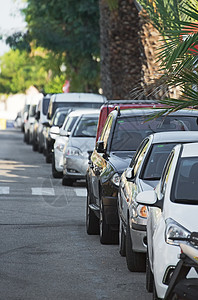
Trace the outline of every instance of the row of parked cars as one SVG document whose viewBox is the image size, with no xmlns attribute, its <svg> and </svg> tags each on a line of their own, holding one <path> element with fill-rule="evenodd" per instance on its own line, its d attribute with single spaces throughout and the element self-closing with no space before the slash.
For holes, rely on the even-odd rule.
<svg viewBox="0 0 198 300">
<path fill-rule="evenodd" d="M 125 256 L 128 269 L 133 272 L 139 272 L 146 271 L 146 287 L 149 292 L 153 292 L 153 299 L 163 299 L 178 260 L 179 248 L 179 241 L 173 242 L 174 237 L 186 237 L 193 231 L 197 231 L 198 177 L 198 110 L 186 109 L 156 118 L 152 116 L 164 108 L 154 101 L 108 101 L 101 95 L 70 93 L 63 94 L 48 95 L 42 98 L 36 108 L 33 135 L 31 142 L 33 149 L 44 153 L 47 163 L 51 162 L 53 178 L 62 178 L 62 185 L 71 185 L 78 180 L 85 179 L 87 191 L 86 216 L 86 230 L 89 235 L 99 234 L 101 244 L 119 244 L 119 252 L 121 256 Z M 195 271 L 190 276 L 198 277 Z"/>
</svg>

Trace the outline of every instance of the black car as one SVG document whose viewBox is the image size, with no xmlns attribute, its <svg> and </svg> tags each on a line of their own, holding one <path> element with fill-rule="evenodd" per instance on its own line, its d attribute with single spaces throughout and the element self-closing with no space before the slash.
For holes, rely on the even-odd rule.
<svg viewBox="0 0 198 300">
<path fill-rule="evenodd" d="M 90 159 L 86 177 L 87 189 L 86 229 L 88 234 L 100 234 L 100 240 L 102 244 L 118 243 L 119 222 L 118 213 L 118 204 L 117 199 L 121 173 L 128 167 L 136 150 L 140 143 L 145 137 L 154 132 L 172 131 L 179 130 L 193 130 L 192 128 L 197 128 L 197 120 L 198 112 L 190 110 L 179 111 L 166 117 L 162 116 L 156 119 L 148 121 L 150 114 L 156 113 L 155 109 L 147 108 L 147 109 L 115 110 L 109 114 L 99 139 L 93 152 Z"/>
</svg>

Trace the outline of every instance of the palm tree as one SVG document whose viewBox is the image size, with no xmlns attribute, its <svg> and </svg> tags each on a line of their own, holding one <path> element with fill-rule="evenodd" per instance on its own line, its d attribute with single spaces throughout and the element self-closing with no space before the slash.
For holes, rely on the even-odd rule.
<svg viewBox="0 0 198 300">
<path fill-rule="evenodd" d="M 180 95 L 178 99 L 169 97 L 168 96 L 160 102 L 169 106 L 166 110 L 168 112 L 175 111 L 182 108 L 191 107 L 198 108 L 198 78 L 197 74 L 198 68 L 198 19 L 197 0 L 138 0 L 149 15 L 151 21 L 160 33 L 162 37 L 163 44 L 159 52 L 158 58 L 161 64 L 161 68 L 163 74 L 158 81 L 158 89 L 160 89 L 167 85 L 169 92 L 172 88 L 179 87 L 180 89 Z"/>
<path fill-rule="evenodd" d="M 100 12 L 100 25 L 101 65 L 101 83 L 104 95 L 109 99 L 130 99 L 130 90 L 141 85 L 141 81 L 142 63 L 141 59 L 142 47 L 139 37 L 140 24 L 139 20 L 138 11 L 133 0 L 99 0 Z"/>
</svg>

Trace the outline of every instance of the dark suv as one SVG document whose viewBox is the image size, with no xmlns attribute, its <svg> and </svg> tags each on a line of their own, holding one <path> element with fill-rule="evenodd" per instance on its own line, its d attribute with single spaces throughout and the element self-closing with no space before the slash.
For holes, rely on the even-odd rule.
<svg viewBox="0 0 198 300">
<path fill-rule="evenodd" d="M 192 111 L 178 112 L 170 115 L 166 118 L 163 116 L 154 120 L 148 120 L 150 114 L 156 113 L 156 110 L 148 108 L 146 109 L 115 110 L 110 113 L 103 128 L 101 135 L 92 154 L 90 159 L 86 177 L 87 189 L 86 229 L 88 234 L 100 234 L 100 240 L 102 244 L 112 244 L 118 242 L 119 223 L 117 198 L 121 173 L 128 167 L 135 151 L 140 143 L 145 137 L 154 132 L 172 131 L 179 130 L 190 130 L 191 126 L 189 122 L 189 114 L 192 118 Z M 192 123 L 197 121 L 197 112 L 195 112 L 196 118 L 190 119 Z M 185 124 L 189 124 L 189 128 Z"/>
</svg>

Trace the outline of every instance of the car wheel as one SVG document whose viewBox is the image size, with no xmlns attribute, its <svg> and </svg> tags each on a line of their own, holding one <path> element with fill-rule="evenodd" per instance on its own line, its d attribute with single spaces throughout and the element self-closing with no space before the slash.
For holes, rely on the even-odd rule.
<svg viewBox="0 0 198 300">
<path fill-rule="evenodd" d="M 38 152 L 41 153 L 43 152 L 43 149 L 39 143 L 38 148 Z"/>
<path fill-rule="evenodd" d="M 63 173 L 62 172 L 58 172 L 55 167 L 55 159 L 53 154 L 52 156 L 52 174 L 54 178 L 62 178 Z"/>
<path fill-rule="evenodd" d="M 36 143 L 34 141 L 32 147 L 33 151 L 37 151 L 38 149 L 38 147 Z"/>
<path fill-rule="evenodd" d="M 100 210 L 100 218 L 99 222 L 100 226 L 100 240 L 101 244 L 118 244 L 118 231 L 112 231 L 110 225 L 106 223 L 104 209 L 104 207 L 101 199 Z"/>
<path fill-rule="evenodd" d="M 47 151 L 46 156 L 46 163 L 51 163 L 52 161 L 51 157 L 51 153 L 48 153 Z"/>
<path fill-rule="evenodd" d="M 126 260 L 128 269 L 132 272 L 144 272 L 146 263 L 145 260 L 145 253 L 142 253 L 133 251 L 132 246 L 132 242 L 131 238 L 129 222 L 127 223 L 126 238 Z"/>
<path fill-rule="evenodd" d="M 87 198 L 86 215 L 86 228 L 87 234 L 91 235 L 95 235 L 99 234 L 99 220 L 96 216 L 94 212 L 90 209 L 89 205 L 91 201 L 90 200 L 89 192 L 87 190 Z"/>
<path fill-rule="evenodd" d="M 154 279 L 153 274 L 150 267 L 150 263 L 149 258 L 148 251 L 147 249 L 146 260 L 146 287 L 147 291 L 151 293 L 152 291 L 153 293 L 153 287 Z"/>
<path fill-rule="evenodd" d="M 120 220 L 119 235 L 119 252 L 122 257 L 125 257 L 126 255 L 126 236 L 124 232 L 123 223 L 121 219 Z"/>
<path fill-rule="evenodd" d="M 26 137 L 26 143 L 29 144 L 30 144 L 30 135 L 28 130 Z"/>
<path fill-rule="evenodd" d="M 75 181 L 75 180 L 68 178 L 64 176 L 63 175 L 62 181 L 62 185 L 67 186 L 73 186 L 73 184 Z"/>
</svg>

